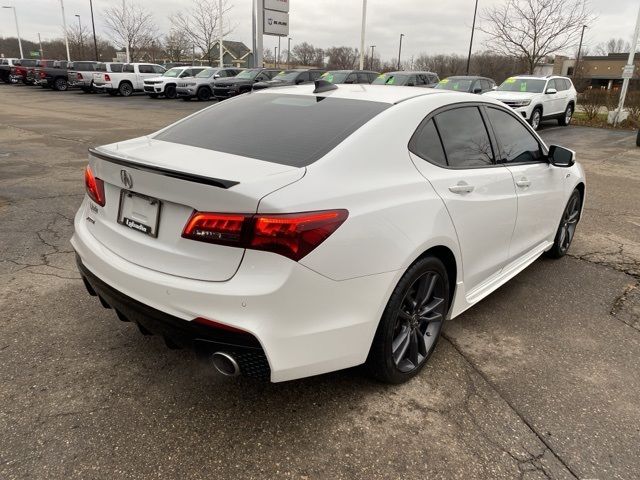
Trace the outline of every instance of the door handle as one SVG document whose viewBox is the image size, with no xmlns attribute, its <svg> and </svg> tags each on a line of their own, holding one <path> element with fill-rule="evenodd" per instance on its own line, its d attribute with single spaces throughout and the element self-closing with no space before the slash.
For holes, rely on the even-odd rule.
<svg viewBox="0 0 640 480">
<path fill-rule="evenodd" d="M 474 186 L 470 185 L 463 181 L 461 181 L 456 185 L 448 187 L 451 193 L 458 194 L 462 195 L 473 192 L 475 188 Z"/>
<path fill-rule="evenodd" d="M 524 177 L 523 177 L 519 180 L 518 180 L 515 182 L 518 187 L 523 188 L 527 188 L 531 186 L 531 182 L 528 178 Z"/>
</svg>

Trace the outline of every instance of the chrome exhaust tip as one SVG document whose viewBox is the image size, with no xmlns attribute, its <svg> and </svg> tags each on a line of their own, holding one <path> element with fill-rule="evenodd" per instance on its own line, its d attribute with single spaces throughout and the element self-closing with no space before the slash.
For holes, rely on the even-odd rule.
<svg viewBox="0 0 640 480">
<path fill-rule="evenodd" d="M 215 369 L 224 376 L 233 377 L 240 375 L 240 368 L 236 360 L 232 356 L 227 353 L 223 352 L 215 352 L 211 358 Z"/>
</svg>

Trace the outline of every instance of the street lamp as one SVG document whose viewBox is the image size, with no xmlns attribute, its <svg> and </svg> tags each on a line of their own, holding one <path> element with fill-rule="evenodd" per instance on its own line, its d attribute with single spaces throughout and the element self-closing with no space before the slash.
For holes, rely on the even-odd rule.
<svg viewBox="0 0 640 480">
<path fill-rule="evenodd" d="M 469 75 L 470 65 L 472 50 L 474 35 L 476 21 L 478 5 L 478 0 L 476 0 L 475 3 L 474 15 L 473 20 L 471 36 L 470 41 L 469 50 L 466 68 L 466 73 L 467 77 Z"/>
<path fill-rule="evenodd" d="M 371 50 L 370 65 L 369 67 L 372 71 L 374 67 L 374 51 L 376 47 L 376 45 L 372 45 L 370 46 Z"/>
<path fill-rule="evenodd" d="M 93 11 L 92 0 L 89 0 L 90 5 L 91 15 L 93 34 L 94 43 L 95 55 L 95 61 L 99 61 L 98 49 L 97 44 L 97 40 L 95 28 L 95 24 Z"/>
<path fill-rule="evenodd" d="M 360 56 L 359 69 L 362 70 L 364 69 L 364 56 L 365 42 L 366 24 L 366 20 L 367 0 L 363 0 L 362 13 L 361 41 L 360 48 Z"/>
<path fill-rule="evenodd" d="M 20 55 L 21 58 L 24 58 L 24 55 L 21 40 L 18 22 L 17 17 L 16 8 L 13 6 L 2 6 L 3 9 L 13 9 L 14 16 L 19 45 Z"/>
<path fill-rule="evenodd" d="M 63 30 L 66 49 L 67 57 L 67 62 L 71 62 L 69 47 L 66 22 L 64 5 L 63 0 L 60 0 L 63 24 Z"/>
<path fill-rule="evenodd" d="M 401 59 L 402 45 L 403 37 L 405 36 L 404 34 L 400 34 L 399 50 L 398 59 L 398 71 L 402 70 L 401 69 Z"/>
<path fill-rule="evenodd" d="M 290 60 L 291 44 L 292 38 L 288 36 L 287 58 L 287 68 L 290 69 L 291 69 Z"/>
<path fill-rule="evenodd" d="M 84 49 L 83 38 L 81 22 L 81 17 L 79 14 L 75 14 L 75 17 L 77 17 L 79 26 L 80 49 L 80 54 L 81 58 L 84 58 Z"/>
<path fill-rule="evenodd" d="M 586 28 L 588 28 L 587 25 L 583 25 L 579 44 L 579 47 L 576 60 L 574 67 L 573 75 L 574 79 L 578 73 L 577 71 L 580 60 L 584 34 Z"/>
</svg>

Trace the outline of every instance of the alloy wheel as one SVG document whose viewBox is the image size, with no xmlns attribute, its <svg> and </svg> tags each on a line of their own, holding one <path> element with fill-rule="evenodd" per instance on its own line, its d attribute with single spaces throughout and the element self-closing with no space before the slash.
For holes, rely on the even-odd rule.
<svg viewBox="0 0 640 480">
<path fill-rule="evenodd" d="M 571 121 L 573 113 L 573 110 L 571 106 L 569 105 L 565 113 L 565 125 L 569 125 L 569 124 Z"/>
<path fill-rule="evenodd" d="M 532 114 L 531 123 L 531 125 L 534 130 L 538 130 L 538 129 L 540 125 L 540 120 L 541 118 L 539 110 L 535 110 Z"/>
<path fill-rule="evenodd" d="M 561 251 L 564 255 L 569 248 L 573 239 L 579 218 L 580 214 L 580 195 L 573 195 L 568 204 L 563 215 L 560 227 L 560 235 L 558 240 L 558 244 Z"/>
<path fill-rule="evenodd" d="M 420 366 L 426 359 L 437 341 L 443 322 L 445 313 L 444 280 L 438 273 L 431 271 L 425 273 L 417 279 L 407 291 L 397 312 L 396 324 L 394 328 L 392 344 L 392 355 L 395 366 L 403 373 L 411 372 Z"/>
</svg>

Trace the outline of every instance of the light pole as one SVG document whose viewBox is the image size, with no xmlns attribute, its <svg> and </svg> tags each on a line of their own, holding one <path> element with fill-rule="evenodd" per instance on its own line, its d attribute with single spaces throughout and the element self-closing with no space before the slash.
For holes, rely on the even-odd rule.
<svg viewBox="0 0 640 480">
<path fill-rule="evenodd" d="M 40 53 L 40 57 L 41 59 L 44 58 L 44 54 L 42 46 L 41 37 L 40 32 L 38 32 L 38 38 Z"/>
<path fill-rule="evenodd" d="M 95 61 L 99 61 L 98 49 L 97 44 L 97 40 L 95 28 L 95 24 L 93 11 L 92 0 L 89 0 L 90 6 L 92 24 L 93 34 L 94 43 L 95 55 Z"/>
<path fill-rule="evenodd" d="M 371 45 L 371 50 L 370 65 L 369 67 L 372 71 L 374 67 L 374 51 L 376 47 L 376 45 Z"/>
<path fill-rule="evenodd" d="M 363 0 L 362 13 L 361 41 L 360 48 L 360 56 L 359 69 L 362 70 L 364 69 L 364 60 L 365 40 L 366 24 L 366 20 L 367 0 Z"/>
<path fill-rule="evenodd" d="M 399 50 L 398 59 L 398 71 L 402 70 L 401 69 L 401 59 L 402 45 L 403 37 L 405 36 L 404 34 L 400 34 Z"/>
<path fill-rule="evenodd" d="M 63 30 L 66 49 L 67 57 L 67 61 L 69 62 L 71 61 L 69 48 L 66 22 L 64 6 L 63 0 L 60 0 L 63 24 Z"/>
<path fill-rule="evenodd" d="M 577 70 L 580 62 L 581 52 L 583 43 L 583 39 L 585 30 L 587 27 L 587 25 L 583 25 L 580 40 L 579 47 L 576 60 L 574 67 L 573 78 L 575 79 L 576 75 L 578 74 Z"/>
<path fill-rule="evenodd" d="M 78 20 L 79 29 L 80 49 L 80 57 L 84 59 L 84 49 L 83 38 L 81 22 L 81 17 L 79 14 L 75 14 L 75 18 L 76 16 Z"/>
<path fill-rule="evenodd" d="M 13 9 L 14 17 L 16 28 L 18 39 L 20 53 L 20 57 L 24 59 L 24 55 L 21 40 L 18 22 L 17 17 L 16 8 L 13 6 L 2 6 L 2 8 L 7 9 Z"/>
<path fill-rule="evenodd" d="M 287 68 L 290 69 L 291 69 L 290 61 L 291 45 L 292 38 L 290 37 L 288 37 L 288 41 L 287 56 Z"/>
<path fill-rule="evenodd" d="M 281 48 L 281 36 L 278 36 L 278 40 L 277 55 L 276 60 L 278 67 L 278 69 L 280 64 Z"/>
<path fill-rule="evenodd" d="M 220 40 L 219 51 L 219 67 L 224 69 L 223 46 L 223 40 L 224 36 L 223 29 L 223 0 L 219 0 L 219 23 L 220 21 L 219 28 L 219 36 Z"/>
<path fill-rule="evenodd" d="M 634 59 L 640 33 L 640 9 L 639 9 L 633 38 L 627 64 L 624 68 L 623 75 L 623 85 L 621 91 L 619 104 L 614 116 L 613 122 L 614 126 L 618 123 L 620 115 L 623 111 L 626 97 L 628 90 L 630 79 L 633 75 L 635 66 Z"/>
<path fill-rule="evenodd" d="M 478 4 L 478 0 L 475 1 L 475 6 L 473 20 L 471 35 L 467 62 L 466 69 L 466 75 L 468 76 L 469 74 L 471 57 L 472 53 L 472 48 L 473 44 L 475 27 L 477 14 Z"/>
</svg>

